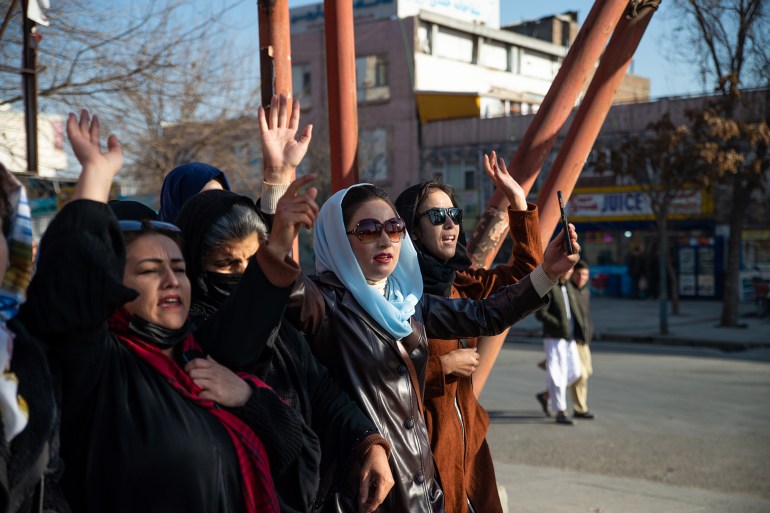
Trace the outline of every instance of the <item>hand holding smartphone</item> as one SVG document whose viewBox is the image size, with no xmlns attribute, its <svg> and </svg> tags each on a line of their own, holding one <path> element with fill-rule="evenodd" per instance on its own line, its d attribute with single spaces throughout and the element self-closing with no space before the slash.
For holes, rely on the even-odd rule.
<svg viewBox="0 0 770 513">
<path fill-rule="evenodd" d="M 565 237 L 567 252 L 570 255 L 574 254 L 574 249 L 572 245 L 571 238 L 569 234 L 569 224 L 566 216 L 562 191 L 557 191 L 558 200 L 560 209 L 561 221 L 565 233 Z"/>
</svg>

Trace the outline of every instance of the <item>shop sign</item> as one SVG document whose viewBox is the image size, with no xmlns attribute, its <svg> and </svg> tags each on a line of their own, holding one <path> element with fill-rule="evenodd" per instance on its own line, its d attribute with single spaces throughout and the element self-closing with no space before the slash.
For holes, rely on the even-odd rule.
<svg viewBox="0 0 770 513">
<path fill-rule="evenodd" d="M 629 191 L 599 192 L 576 192 L 569 199 L 567 206 L 568 213 L 570 220 L 579 221 L 612 220 L 654 220 L 654 214 L 646 194 L 640 191 Z M 704 214 L 702 194 L 699 190 L 685 190 L 679 192 L 672 202 L 670 209 L 670 218 L 698 216 Z"/>
</svg>

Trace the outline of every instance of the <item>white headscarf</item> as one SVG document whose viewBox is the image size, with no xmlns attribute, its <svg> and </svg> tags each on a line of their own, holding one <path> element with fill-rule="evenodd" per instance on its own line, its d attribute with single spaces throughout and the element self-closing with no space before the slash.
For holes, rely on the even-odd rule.
<svg viewBox="0 0 770 513">
<path fill-rule="evenodd" d="M 388 279 L 385 297 L 368 284 L 354 255 L 344 223 L 341 204 L 345 195 L 351 188 L 369 184 L 358 184 L 346 189 L 340 190 L 327 200 L 321 208 L 314 232 L 314 245 L 317 272 L 332 271 L 345 286 L 369 315 L 383 328 L 398 340 L 412 333 L 410 319 L 423 292 L 423 286 L 416 252 L 409 237 L 405 237 L 400 243 L 401 249 L 398 264 Z"/>
</svg>

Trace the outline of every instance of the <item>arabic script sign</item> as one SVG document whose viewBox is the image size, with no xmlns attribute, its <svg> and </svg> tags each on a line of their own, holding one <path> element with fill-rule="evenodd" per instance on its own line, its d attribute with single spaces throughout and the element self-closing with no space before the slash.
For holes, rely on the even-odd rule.
<svg viewBox="0 0 770 513">
<path fill-rule="evenodd" d="M 493 28 L 499 28 L 500 0 L 353 0 L 354 21 L 358 23 L 380 19 L 387 19 L 395 16 L 403 18 L 417 15 L 421 10 L 437 13 L 463 21 L 480 23 Z M 290 10 L 291 33 L 298 33 L 318 30 L 322 30 L 324 26 L 324 11 L 322 2 L 301 7 L 294 8 Z"/>
</svg>

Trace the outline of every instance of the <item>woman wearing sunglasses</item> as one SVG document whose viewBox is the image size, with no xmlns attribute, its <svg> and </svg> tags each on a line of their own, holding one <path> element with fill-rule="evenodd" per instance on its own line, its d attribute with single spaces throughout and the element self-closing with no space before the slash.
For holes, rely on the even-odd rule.
<svg viewBox="0 0 770 513">
<path fill-rule="evenodd" d="M 484 299 L 504 286 L 517 282 L 535 269 L 542 259 L 537 207 L 527 203 L 522 189 L 509 174 L 502 159 L 497 164 L 494 151 L 491 160 L 485 156 L 485 171 L 495 185 L 505 193 L 510 203 L 507 214 L 514 244 L 512 264 L 499 266 L 491 270 L 470 269 L 471 262 L 462 241 L 462 210 L 458 207 L 451 187 L 435 180 L 414 185 L 401 193 L 395 203 L 405 222 L 415 247 L 426 293 L 455 298 Z M 425 400 L 425 419 L 436 464 L 445 492 L 446 513 L 502 512 L 491 454 L 485 438 L 489 423 L 488 415 L 478 402 L 474 393 L 473 374 L 482 362 L 477 347 L 477 338 L 432 338 L 428 340 L 429 355 L 426 373 Z"/>
<path fill-rule="evenodd" d="M 443 495 L 436 478 L 427 430 L 422 414 L 422 394 L 428 354 L 427 336 L 441 338 L 467 337 L 498 333 L 545 304 L 543 297 L 555 282 L 556 277 L 574 265 L 576 257 L 566 255 L 562 247 L 564 235 L 557 236 L 546 254 L 546 263 L 518 284 L 504 289 L 484 302 L 424 295 L 418 260 L 413 244 L 406 236 L 405 224 L 383 190 L 368 184 L 360 184 L 335 193 L 321 208 L 314 235 L 317 275 L 312 278 L 324 301 L 324 318 L 306 323 L 312 348 L 334 377 L 372 419 L 393 448 L 390 463 L 395 485 L 381 507 L 386 512 L 429 512 L 444 511 Z M 350 486 L 337 494 L 330 511 L 355 511 L 357 489 Z"/>
<path fill-rule="evenodd" d="M 317 453 L 317 442 L 296 411 L 284 403 L 264 382 L 249 374 L 235 374 L 204 355 L 204 347 L 211 344 L 211 336 L 194 329 L 188 319 L 190 291 L 177 227 L 162 222 L 127 220 L 118 224 L 106 203 L 112 181 L 122 163 L 122 154 L 115 136 L 108 138 L 108 151 L 101 152 L 98 120 L 84 111 L 79 120 L 71 113 L 66 128 L 75 154 L 83 166 L 73 199 L 58 213 L 43 237 L 37 271 L 28 290 L 28 299 L 19 312 L 18 320 L 47 346 L 52 361 L 60 371 L 62 384 L 61 451 L 66 467 L 61 485 L 73 512 L 279 512 L 279 505 L 271 474 Z M 252 273 L 264 280 L 260 290 L 243 289 L 247 299 L 262 306 L 262 316 L 223 318 L 218 337 L 254 335 L 251 344 L 261 344 L 277 323 L 298 269 L 284 260 L 300 222 L 279 231 L 258 255 Z"/>
</svg>

